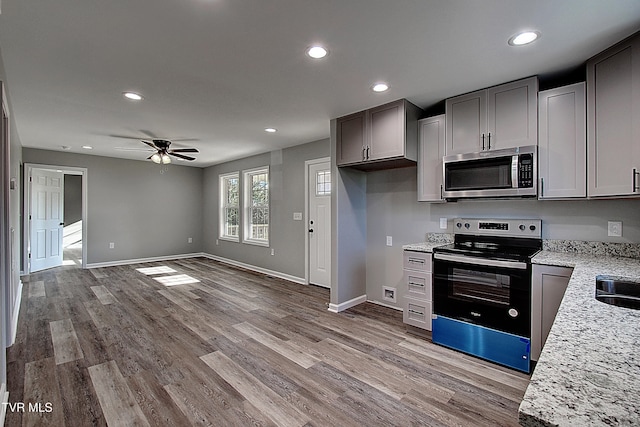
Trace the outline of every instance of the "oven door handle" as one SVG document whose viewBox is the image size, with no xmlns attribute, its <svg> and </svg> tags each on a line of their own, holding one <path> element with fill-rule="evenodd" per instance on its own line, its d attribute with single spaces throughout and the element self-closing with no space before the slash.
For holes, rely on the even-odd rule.
<svg viewBox="0 0 640 427">
<path fill-rule="evenodd" d="M 464 256 L 450 255 L 448 254 L 434 253 L 434 259 L 456 262 L 475 265 L 508 268 L 523 270 L 527 269 L 527 263 L 514 261 L 499 260 Z"/>
</svg>

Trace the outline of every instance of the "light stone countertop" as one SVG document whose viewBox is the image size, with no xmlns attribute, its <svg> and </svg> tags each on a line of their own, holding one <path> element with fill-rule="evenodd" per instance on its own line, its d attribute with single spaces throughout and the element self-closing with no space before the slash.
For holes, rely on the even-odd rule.
<svg viewBox="0 0 640 427">
<path fill-rule="evenodd" d="M 442 242 L 437 243 L 435 242 L 422 242 L 418 243 L 403 245 L 401 249 L 405 250 L 420 252 L 425 252 L 429 253 L 433 252 L 433 248 L 444 245 Z"/>
<path fill-rule="evenodd" d="M 600 274 L 626 277 L 635 280 L 640 280 L 640 259 L 542 251 L 533 258 L 533 263 L 575 268 L 555 320 L 519 409 L 520 423 L 525 426 L 583 426 L 616 425 L 623 426 L 640 425 L 640 311 L 604 304 L 595 299 L 595 277 Z"/>
</svg>

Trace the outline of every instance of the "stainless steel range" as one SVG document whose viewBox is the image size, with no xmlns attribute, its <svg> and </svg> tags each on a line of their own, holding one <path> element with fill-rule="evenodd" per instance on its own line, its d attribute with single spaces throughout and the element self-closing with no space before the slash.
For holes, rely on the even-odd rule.
<svg viewBox="0 0 640 427">
<path fill-rule="evenodd" d="M 433 307 L 432 336 L 433 342 L 526 372 L 530 372 L 531 303 L 531 259 L 541 248 L 541 220 L 489 219 L 454 219 L 454 243 L 434 249 Z"/>
</svg>

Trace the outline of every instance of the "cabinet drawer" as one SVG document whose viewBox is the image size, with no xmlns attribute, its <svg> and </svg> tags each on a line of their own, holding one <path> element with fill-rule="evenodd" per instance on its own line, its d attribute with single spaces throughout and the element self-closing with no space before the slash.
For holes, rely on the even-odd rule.
<svg viewBox="0 0 640 427">
<path fill-rule="evenodd" d="M 404 281 L 407 291 L 406 296 L 430 301 L 432 298 L 432 280 L 431 273 L 405 270 L 404 275 Z"/>
<path fill-rule="evenodd" d="M 405 308 L 403 314 L 403 319 L 404 323 L 420 328 L 431 331 L 431 321 L 432 311 L 431 302 L 414 299 L 415 298 L 405 297 Z"/>
<path fill-rule="evenodd" d="M 404 263 L 403 268 L 405 269 L 422 271 L 430 273 L 432 271 L 431 260 L 431 253 L 408 251 L 404 251 Z"/>
</svg>

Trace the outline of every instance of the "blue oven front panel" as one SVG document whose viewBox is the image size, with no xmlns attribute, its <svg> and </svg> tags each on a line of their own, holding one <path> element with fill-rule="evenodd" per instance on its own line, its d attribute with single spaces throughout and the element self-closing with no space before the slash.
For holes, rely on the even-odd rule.
<svg viewBox="0 0 640 427">
<path fill-rule="evenodd" d="M 529 373 L 530 369 L 530 339 L 469 323 L 464 322 L 437 315 L 432 321 L 432 341 L 438 344 L 498 363 L 524 372 Z"/>
</svg>

